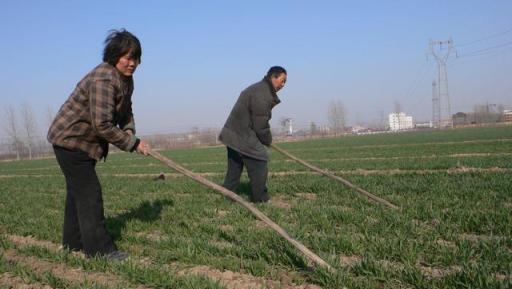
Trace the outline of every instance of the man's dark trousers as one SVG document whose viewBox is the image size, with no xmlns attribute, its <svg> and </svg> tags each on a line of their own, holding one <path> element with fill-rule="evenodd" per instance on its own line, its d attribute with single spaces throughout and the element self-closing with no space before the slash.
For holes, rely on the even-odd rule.
<svg viewBox="0 0 512 289">
<path fill-rule="evenodd" d="M 270 198 L 267 189 L 266 184 L 268 172 L 267 161 L 255 159 L 245 155 L 227 146 L 228 163 L 228 167 L 223 186 L 232 191 L 236 190 L 239 185 L 244 165 L 246 166 L 247 172 L 250 180 L 251 190 L 251 202 L 267 202 Z"/>
<path fill-rule="evenodd" d="M 64 219 L 63 236 L 63 246 L 71 250 L 83 250 L 86 255 L 91 256 L 98 254 L 104 255 L 113 252 L 116 248 L 111 238 L 106 230 L 101 187 L 95 170 L 96 160 L 88 156 L 88 154 L 80 150 L 70 150 L 58 146 L 54 146 L 54 151 L 58 162 L 65 177 L 67 190 Z"/>
</svg>

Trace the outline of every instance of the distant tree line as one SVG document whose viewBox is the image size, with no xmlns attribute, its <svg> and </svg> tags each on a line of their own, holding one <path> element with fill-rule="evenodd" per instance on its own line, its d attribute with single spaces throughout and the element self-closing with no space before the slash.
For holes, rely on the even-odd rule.
<svg viewBox="0 0 512 289">
<path fill-rule="evenodd" d="M 484 104 L 480 104 L 474 105 L 472 112 L 459 112 L 453 115 L 453 121 L 454 125 L 486 124 L 503 122 L 506 121 L 504 113 L 505 109 L 505 106 L 501 104 L 493 104 L 488 103 Z"/>
<path fill-rule="evenodd" d="M 46 112 L 46 124 L 38 124 L 33 110 L 31 105 L 23 102 L 17 110 L 11 104 L 3 108 L 4 112 L 3 127 L 6 137 L 0 140 L 0 158 L 5 159 L 16 159 L 16 160 L 37 158 L 51 154 L 52 150 L 51 146 L 45 138 L 45 134 L 55 115 L 52 109 L 48 108 Z M 283 118 L 280 122 L 280 130 L 272 130 L 277 138 L 283 137 L 318 136 L 327 136 L 338 135 L 344 133 L 346 129 L 346 112 L 343 103 L 339 100 L 334 100 L 328 105 L 327 112 L 327 117 L 329 125 L 318 125 L 314 122 L 311 122 L 308 127 L 296 130 L 291 134 L 292 127 L 291 118 Z M 144 138 L 148 140 L 155 149 L 170 149 L 180 147 L 202 146 L 215 145 L 220 144 L 218 140 L 219 128 L 211 128 L 201 129 L 193 126 L 189 132 L 181 133 L 169 133 L 148 135 Z M 118 150 L 112 147 L 113 151 Z"/>
<path fill-rule="evenodd" d="M 46 140 L 44 134 L 54 118 L 54 113 L 51 108 L 47 108 L 46 115 L 46 124 L 38 125 L 32 107 L 27 103 L 22 103 L 18 111 L 11 105 L 4 107 L 3 123 L 6 139 L 0 140 L 0 158 L 7 159 L 31 159 L 47 155 L 52 152 L 51 146 Z M 287 117 L 281 118 L 278 129 L 273 129 L 276 138 L 305 137 L 321 137 L 334 136 L 346 133 L 346 110 L 341 100 L 333 100 L 328 105 L 326 113 L 329 125 L 320 125 L 311 121 L 307 127 L 293 129 L 293 136 L 290 132 L 292 119 Z M 211 128 L 201 129 L 193 126 L 189 132 L 179 133 L 156 134 L 145 136 L 155 149 L 170 149 L 180 147 L 219 145 L 218 136 L 219 128 Z M 453 115 L 454 125 L 480 124 L 501 122 L 505 121 L 503 112 L 505 108 L 502 104 L 486 104 L 475 105 L 472 112 L 460 112 Z M 400 103 L 395 102 L 395 111 L 401 111 Z"/>
<path fill-rule="evenodd" d="M 32 159 L 47 154 L 51 149 L 51 147 L 42 135 L 38 125 L 31 105 L 27 103 L 22 103 L 18 112 L 11 104 L 4 108 L 3 121 L 3 128 L 7 138 L 2 141 L 2 145 L 0 153 L 4 158 L 15 158 L 16 160 L 25 159 Z M 48 126 L 54 115 L 50 108 L 48 108 L 47 112 Z"/>
<path fill-rule="evenodd" d="M 208 146 L 220 144 L 218 140 L 218 135 L 220 130 L 212 128 L 201 129 L 195 126 L 191 128 L 190 132 L 180 133 L 176 133 L 156 134 L 144 136 L 144 139 L 149 142 L 154 149 L 161 150 L 169 149 L 186 147 L 203 146 Z"/>
</svg>

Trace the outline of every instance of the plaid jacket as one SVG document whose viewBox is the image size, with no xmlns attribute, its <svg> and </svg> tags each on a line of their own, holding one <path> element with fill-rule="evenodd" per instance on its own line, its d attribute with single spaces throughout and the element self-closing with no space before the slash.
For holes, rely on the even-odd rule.
<svg viewBox="0 0 512 289">
<path fill-rule="evenodd" d="M 103 62 L 86 75 L 78 84 L 68 99 L 61 107 L 49 129 L 47 138 L 50 143 L 69 149 L 78 149 L 87 153 L 92 158 L 98 160 L 107 156 L 108 152 L 108 144 L 110 143 L 125 151 L 131 151 L 136 143 L 134 118 L 133 120 L 131 96 L 133 91 L 133 77 L 124 77 L 114 66 Z M 127 130 L 132 130 L 133 135 L 128 134 Z"/>
</svg>

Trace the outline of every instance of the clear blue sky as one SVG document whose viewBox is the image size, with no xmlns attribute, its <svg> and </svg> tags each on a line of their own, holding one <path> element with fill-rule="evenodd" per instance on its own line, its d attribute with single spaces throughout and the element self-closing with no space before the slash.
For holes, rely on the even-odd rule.
<svg viewBox="0 0 512 289">
<path fill-rule="evenodd" d="M 279 94 L 283 102 L 273 110 L 273 127 L 281 117 L 292 117 L 298 126 L 306 127 L 311 122 L 326 124 L 328 103 L 339 98 L 345 105 L 349 124 L 374 121 L 394 110 L 394 102 L 399 102 L 404 111 L 419 120 L 430 120 L 432 112 L 432 81 L 437 73 L 433 57 L 426 58 L 429 39 L 445 40 L 452 36 L 459 57 L 451 56 L 448 67 L 448 74 L 452 111 L 471 111 L 473 105 L 487 102 L 512 106 L 512 0 L 476 1 L 247 1 L 4 1 L 0 14 L 2 68 L 0 74 L 0 109 L 10 104 L 18 109 L 24 101 L 34 107 L 41 136 L 46 133 L 46 111 L 49 106 L 56 112 L 82 77 L 100 62 L 104 39 L 110 29 L 126 28 L 140 38 L 143 48 L 142 63 L 135 75 L 134 110 L 138 129 L 141 134 L 187 130 L 193 127 L 221 127 L 241 90 L 262 78 L 271 65 L 283 65 L 289 72 L 287 85 Z"/>
</svg>

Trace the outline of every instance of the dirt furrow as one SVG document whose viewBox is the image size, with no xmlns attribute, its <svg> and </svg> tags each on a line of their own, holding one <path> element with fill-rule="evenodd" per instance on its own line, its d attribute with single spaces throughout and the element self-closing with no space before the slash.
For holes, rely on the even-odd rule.
<svg viewBox="0 0 512 289">
<path fill-rule="evenodd" d="M 286 272 L 283 272 L 281 280 L 277 281 L 251 275 L 229 271 L 221 271 L 204 266 L 200 266 L 180 271 L 179 275 L 193 274 L 198 275 L 202 275 L 223 284 L 228 288 L 244 289 L 245 288 L 259 288 L 263 287 L 268 288 L 303 289 L 321 289 L 321 287 L 310 284 L 297 285 L 292 283 Z M 17 255 L 15 250 L 8 250 L 4 255 L 4 259 L 14 262 L 26 265 L 33 269 L 36 273 L 41 274 L 48 272 L 59 278 L 67 281 L 83 283 L 86 280 L 105 286 L 109 284 L 116 286 L 123 283 L 121 279 L 115 275 L 102 273 L 90 272 L 86 272 L 80 269 L 70 268 L 61 264 L 56 264 L 38 259 L 34 257 L 27 257 Z M 27 246 L 27 245 L 44 247 L 52 251 L 56 251 L 61 250 L 60 246 L 51 242 L 38 240 L 32 237 L 25 237 L 13 235 L 6 235 L 7 239 L 19 246 Z M 144 260 L 132 260 L 138 264 L 151 263 L 151 260 L 142 259 Z M 148 288 L 142 286 L 132 287 L 123 287 L 126 288 L 136 288 L 141 289 Z M 219 244 L 223 246 L 227 246 L 227 244 Z"/>
<path fill-rule="evenodd" d="M 361 169 L 350 170 L 330 171 L 341 175 L 387 175 L 410 174 L 428 174 L 439 173 L 456 174 L 489 172 L 492 173 L 505 173 L 512 172 L 512 169 L 508 168 L 493 167 L 489 168 L 465 167 L 454 167 L 456 168 L 442 169 L 404 170 L 404 169 L 373 170 Z M 306 175 L 320 175 L 320 173 L 308 171 L 279 171 L 275 172 L 269 172 L 269 176 L 283 176 Z M 128 176 L 146 177 L 150 176 L 153 177 L 157 174 L 108 174 L 111 176 L 123 177 Z M 205 177 L 212 176 L 223 176 L 225 173 L 206 172 L 197 174 Z M 165 174 L 166 177 L 180 177 L 184 175 L 176 173 Z"/>
<path fill-rule="evenodd" d="M 7 239 L 12 242 L 19 246 L 33 246 L 42 247 L 47 249 L 51 251 L 60 251 L 62 247 L 58 245 L 49 241 L 42 241 L 37 239 L 32 236 L 26 236 L 10 235 L 6 235 Z"/>
<path fill-rule="evenodd" d="M 35 274 L 42 275 L 49 273 L 58 278 L 71 283 L 77 283 L 82 284 L 87 282 L 103 286 L 108 288 L 115 287 L 130 288 L 145 289 L 150 287 L 138 286 L 132 286 L 117 276 L 111 274 L 95 272 L 88 272 L 78 268 L 71 268 L 63 264 L 58 264 L 39 259 L 31 256 L 29 257 L 20 255 L 19 256 L 15 250 L 9 249 L 4 254 L 4 260 L 22 265 L 31 269 Z"/>
<path fill-rule="evenodd" d="M 406 147 L 424 146 L 441 145 L 469 144 L 482 143 L 504 142 L 508 142 L 512 141 L 512 138 L 504 138 L 500 139 L 492 139 L 476 140 L 456 141 L 434 142 L 427 142 L 399 144 L 382 144 L 366 145 L 348 146 L 345 148 L 355 149 L 378 148 Z M 314 147 L 304 148 L 288 149 L 288 151 L 308 151 L 315 150 L 313 151 L 324 150 L 339 150 L 340 146 L 327 146 L 325 147 Z"/>
<path fill-rule="evenodd" d="M 21 278 L 11 273 L 7 272 L 5 273 L 0 274 L 0 288 L 11 289 L 51 289 L 53 288 L 48 285 L 44 285 L 36 282 L 32 282 L 30 283 L 26 282 Z"/>
<path fill-rule="evenodd" d="M 488 242 L 497 242 L 501 240 L 506 240 L 506 236 L 494 235 L 479 235 L 467 233 L 464 233 L 459 235 L 459 239 L 464 240 L 471 242 L 481 242 L 479 241 Z"/>
<path fill-rule="evenodd" d="M 369 169 L 341 170 L 337 171 L 330 170 L 329 172 L 342 175 L 360 175 L 364 176 L 369 175 L 392 175 L 415 174 L 431 174 L 440 173 L 455 174 L 478 173 L 508 173 L 512 172 L 512 168 L 507 168 L 493 167 L 489 168 L 467 167 L 453 167 L 455 168 L 443 169 L 424 169 L 420 170 L 400 169 L 389 169 L 385 170 L 373 169 Z M 99 176 L 126 177 L 146 177 L 155 178 L 160 174 L 154 173 L 155 174 L 147 173 L 122 173 L 116 174 L 104 173 L 100 173 Z M 276 171 L 269 173 L 269 176 L 283 176 L 306 175 L 320 175 L 316 172 L 306 171 Z M 0 175 L 0 178 L 18 178 L 35 177 L 39 178 L 53 176 L 55 175 Z M 196 174 L 205 177 L 224 176 L 225 172 L 205 172 Z M 183 175 L 178 173 L 166 173 L 163 175 L 167 178 L 172 178 L 183 177 Z"/>
<path fill-rule="evenodd" d="M 185 275 L 190 274 L 204 276 L 220 283 L 228 289 L 241 289 L 264 288 L 301 289 L 322 289 L 318 285 L 308 284 L 297 285 L 290 282 L 286 276 L 282 276 L 281 280 L 277 281 L 242 273 L 234 272 L 228 270 L 222 271 L 204 266 L 198 266 L 192 268 L 186 269 L 178 272 L 178 275 Z"/>
<path fill-rule="evenodd" d="M 475 157 L 482 157 L 505 156 L 511 156 L 512 153 L 465 153 L 463 154 L 457 154 L 437 155 L 415 156 L 414 155 L 408 156 L 383 157 L 365 157 L 343 158 L 335 158 L 313 159 L 304 159 L 305 161 L 312 162 L 327 162 L 348 161 L 352 161 L 375 160 L 380 160 L 384 161 L 391 160 L 414 159 L 433 159 L 452 158 Z"/>
<path fill-rule="evenodd" d="M 305 161 L 312 162 L 326 162 L 349 161 L 376 160 L 380 160 L 384 161 L 389 160 L 414 159 L 426 159 L 449 158 L 478 157 L 484 157 L 511 156 L 512 153 L 462 153 L 460 154 L 433 155 L 419 156 L 413 156 L 415 155 L 407 156 L 383 157 L 342 157 L 338 158 L 304 159 Z M 114 165 L 109 165 L 102 168 L 105 169 L 110 169 L 137 168 L 158 167 L 156 166 L 165 167 L 157 163 L 149 163 L 147 164 Z M 224 165 L 226 161 L 217 161 L 215 162 L 185 162 L 180 164 L 186 167 L 214 165 Z M 272 163 L 292 163 L 295 161 L 288 159 L 281 159 L 277 160 L 273 160 Z M 34 168 L 33 170 L 41 170 L 41 168 Z"/>
</svg>

